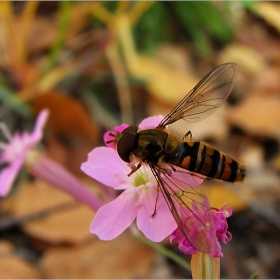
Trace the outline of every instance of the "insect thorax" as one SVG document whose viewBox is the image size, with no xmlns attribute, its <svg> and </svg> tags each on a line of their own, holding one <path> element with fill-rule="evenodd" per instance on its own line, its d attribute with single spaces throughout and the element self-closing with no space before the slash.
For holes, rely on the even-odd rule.
<svg viewBox="0 0 280 280">
<path fill-rule="evenodd" d="M 177 139 L 163 130 L 159 129 L 147 129 L 149 130 L 144 130 L 137 133 L 136 145 L 132 152 L 136 157 L 147 163 L 152 165 L 157 164 L 160 157 L 164 156 L 172 151 L 177 148 L 178 144 Z"/>
</svg>

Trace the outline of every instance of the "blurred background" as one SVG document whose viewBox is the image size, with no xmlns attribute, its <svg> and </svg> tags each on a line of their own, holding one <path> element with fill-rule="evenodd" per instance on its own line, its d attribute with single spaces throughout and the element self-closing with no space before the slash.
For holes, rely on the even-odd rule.
<svg viewBox="0 0 280 280">
<path fill-rule="evenodd" d="M 98 184 L 81 172 L 80 166 L 87 158 L 87 154 L 95 147 L 104 145 L 102 138 L 105 131 L 121 123 L 138 124 L 145 117 L 157 114 L 165 115 L 198 83 L 201 78 L 215 67 L 225 62 L 236 62 L 239 67 L 239 73 L 234 89 L 225 104 L 214 114 L 201 122 L 192 124 L 180 123 L 180 128 L 184 133 L 191 129 L 194 139 L 207 141 L 217 149 L 223 151 L 246 166 L 248 174 L 243 184 L 229 184 L 212 181 L 203 183 L 203 188 L 213 206 L 221 207 L 229 203 L 234 215 L 229 219 L 229 230 L 233 236 L 233 240 L 223 247 L 224 256 L 221 260 L 221 278 L 280 278 L 280 180 L 280 156 L 279 152 L 280 124 L 280 6 L 278 2 L 229 1 L 221 2 L 35 2 L 0 2 L 0 121 L 5 123 L 11 131 L 31 131 L 37 114 L 44 108 L 49 108 L 50 114 L 41 148 L 51 157 L 77 176 L 94 192 L 102 197 L 101 189 Z M 87 231 L 94 214 L 92 210 L 74 201 L 72 197 L 34 178 L 22 171 L 11 194 L 0 201 L 0 278 L 189 278 L 192 274 L 175 263 L 134 238 L 129 230 L 111 242 L 101 242 Z M 162 244 L 180 256 L 176 245 L 172 245 L 167 240 Z M 182 255 L 187 261 L 191 258 Z"/>
</svg>

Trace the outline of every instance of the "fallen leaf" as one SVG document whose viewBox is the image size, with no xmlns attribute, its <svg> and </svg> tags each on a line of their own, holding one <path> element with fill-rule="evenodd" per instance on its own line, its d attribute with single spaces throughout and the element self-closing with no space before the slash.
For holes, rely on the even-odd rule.
<svg viewBox="0 0 280 280">
<path fill-rule="evenodd" d="M 13 252 L 13 246 L 9 243 L 4 241 L 0 241 L 0 278 L 3 279 L 23 279 L 28 278 L 26 279 L 42 278 L 42 274 L 41 273 L 37 268 L 26 261 L 22 258 L 17 255 Z"/>
<path fill-rule="evenodd" d="M 210 184 L 203 184 L 202 186 L 203 190 L 208 198 L 211 206 L 219 209 L 228 204 L 228 208 L 233 210 L 234 212 L 239 211 L 245 210 L 248 207 L 246 203 L 242 200 L 240 196 L 236 194 L 234 188 L 243 188 L 245 187 L 241 184 L 237 184 L 230 186 L 225 186 L 213 183 L 208 183 Z"/>
<path fill-rule="evenodd" d="M 47 108 L 51 111 L 48 119 L 48 123 L 51 127 L 54 134 L 58 135 L 62 135 L 65 137 L 76 137 L 81 139 L 88 143 L 95 144 L 99 136 L 99 128 L 91 121 L 90 116 L 86 111 L 82 104 L 77 100 L 66 95 L 61 92 L 55 90 L 37 95 L 30 103 L 37 113 L 43 109 Z"/>
<path fill-rule="evenodd" d="M 57 211 L 52 212 L 44 217 L 38 216 L 38 219 L 33 219 L 22 224 L 23 230 L 30 235 L 46 242 L 55 244 L 60 243 L 81 243 L 91 237 L 89 230 L 90 223 L 93 218 L 94 214 L 89 208 L 76 202 L 71 196 L 45 183 L 37 181 L 36 184 L 27 183 L 22 185 L 17 193 L 13 212 L 15 216 L 19 218 L 32 214 L 39 213 L 45 210 L 57 207 Z M 71 203 L 73 204 L 71 208 Z"/>
<path fill-rule="evenodd" d="M 279 3 L 263 2 L 258 2 L 255 8 L 255 12 L 265 20 L 272 26 L 278 30 L 279 33 L 280 31 L 280 8 Z"/>
<path fill-rule="evenodd" d="M 198 83 L 199 79 L 193 75 L 189 73 L 173 69 L 169 67 L 157 60 L 153 58 L 146 56 L 142 55 L 138 55 L 135 63 L 127 65 L 132 75 L 147 82 L 146 87 L 154 97 L 163 102 L 168 103 L 173 103 L 174 105 L 178 102 Z"/>
<path fill-rule="evenodd" d="M 254 49 L 254 48 L 238 43 L 233 43 L 224 48 L 223 50 L 219 55 L 218 60 L 220 64 L 228 62 L 233 62 L 238 64 L 240 73 L 241 72 L 246 72 L 250 75 L 255 76 L 262 72 L 262 71 L 265 66 L 265 60 L 261 53 Z"/>
<path fill-rule="evenodd" d="M 233 108 L 230 109 L 227 116 L 228 120 L 231 124 L 241 128 L 247 132 L 247 133 L 259 136 L 272 137 L 280 137 L 280 132 L 279 128 L 280 120 L 280 101 L 279 97 L 275 96 L 270 96 L 269 98 L 265 96 L 260 96 L 256 94 L 249 94 L 247 98 L 241 103 Z"/>
<path fill-rule="evenodd" d="M 53 248 L 47 251 L 44 255 L 41 261 L 40 266 L 43 270 L 47 278 L 108 278 L 117 278 L 121 279 L 128 278 L 132 279 L 141 278 L 148 278 L 154 262 L 155 254 L 153 250 L 134 238 L 127 230 L 113 241 L 101 241 L 96 238 L 91 242 L 80 246 L 68 246 Z"/>
<path fill-rule="evenodd" d="M 160 45 L 155 54 L 154 53 L 155 58 L 163 64 L 170 68 L 184 73 L 188 73 L 192 71 L 192 66 L 190 54 L 187 50 L 186 47 L 183 47 L 179 45 L 165 44 L 161 44 L 163 45 Z"/>
<path fill-rule="evenodd" d="M 55 27 L 56 23 L 48 18 L 38 17 L 36 17 L 33 22 L 34 23 L 30 25 L 30 28 L 28 32 L 28 36 L 26 37 L 27 43 L 30 53 L 34 55 L 34 53 L 48 49 L 53 43 L 56 37 L 57 30 Z"/>
<path fill-rule="evenodd" d="M 8 243 L 10 242 L 4 241 L 0 241 L 0 252 L 1 252 L 0 256 L 4 254 L 8 254 L 12 252 L 13 251 L 13 247 L 12 244 Z"/>
<path fill-rule="evenodd" d="M 251 91 L 255 94 L 262 95 L 268 98 L 273 95 L 278 96 L 279 99 L 280 93 L 280 68 L 279 66 L 267 65 L 260 74 L 256 78 L 252 84 Z M 280 56 L 280 51 L 279 54 Z"/>
<path fill-rule="evenodd" d="M 76 175 L 83 176 L 85 175 L 80 169 L 81 163 L 85 161 L 87 154 L 98 144 L 100 137 L 100 128 L 91 118 L 79 101 L 56 91 L 51 91 L 37 96 L 30 102 L 37 113 L 46 107 L 51 111 L 48 120 L 48 129 L 46 136 L 46 143 L 48 155 L 63 165 Z"/>
</svg>

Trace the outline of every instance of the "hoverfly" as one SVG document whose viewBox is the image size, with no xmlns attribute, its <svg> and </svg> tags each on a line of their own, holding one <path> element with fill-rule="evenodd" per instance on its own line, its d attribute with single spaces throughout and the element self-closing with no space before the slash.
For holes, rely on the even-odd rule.
<svg viewBox="0 0 280 280">
<path fill-rule="evenodd" d="M 210 235 L 213 236 L 215 228 L 213 216 L 209 215 L 211 208 L 208 203 L 209 211 L 207 221 L 203 221 L 192 209 L 192 201 L 195 200 L 201 207 L 205 206 L 205 196 L 199 188 L 194 188 L 189 186 L 187 181 L 190 175 L 206 178 L 212 178 L 230 182 L 235 182 L 242 181 L 245 176 L 245 170 L 244 166 L 220 151 L 214 149 L 205 142 L 192 141 L 191 133 L 189 130 L 182 139 L 179 139 L 168 130 L 167 126 L 177 121 L 182 119 L 188 122 L 197 122 L 209 116 L 217 110 L 228 97 L 232 89 L 237 76 L 238 66 L 233 63 L 227 63 L 219 66 L 206 75 L 155 128 L 138 131 L 138 126 L 130 126 L 124 129 L 121 133 L 116 135 L 112 134 L 117 147 L 117 151 L 121 159 L 126 162 L 131 162 L 133 158 L 138 160 L 139 164 L 133 166 L 129 176 L 138 170 L 142 164 L 148 165 L 156 179 L 158 187 L 165 199 L 180 229 L 183 234 L 191 244 L 201 251 L 210 253 L 214 244 L 207 246 L 200 241 L 206 239 L 195 237 L 193 233 L 191 235 L 181 219 L 182 209 L 186 209 L 192 216 L 196 216 L 197 222 L 201 224 L 201 228 L 208 228 Z M 182 175 L 187 174 L 186 180 L 178 179 L 177 172 Z M 201 234 L 201 232 L 197 232 L 197 235 Z M 156 207 L 153 215 L 156 213 Z"/>
</svg>

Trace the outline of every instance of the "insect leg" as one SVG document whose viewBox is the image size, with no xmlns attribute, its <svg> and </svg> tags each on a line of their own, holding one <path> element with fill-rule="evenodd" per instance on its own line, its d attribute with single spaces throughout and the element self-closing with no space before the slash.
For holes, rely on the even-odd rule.
<svg viewBox="0 0 280 280">
<path fill-rule="evenodd" d="M 187 137 L 189 136 L 191 142 L 192 140 L 192 134 L 190 130 L 188 132 L 187 131 L 183 137 L 183 141 L 187 141 Z"/>
<path fill-rule="evenodd" d="M 190 171 L 187 172 L 192 176 L 194 176 L 201 179 L 206 180 L 210 180 L 213 179 L 206 176 L 202 175 L 201 175 L 197 173 Z"/>
<path fill-rule="evenodd" d="M 133 169 L 131 171 L 127 176 L 129 177 L 130 176 L 140 168 L 142 164 L 140 163 L 136 166 L 134 166 L 130 169 Z"/>
<path fill-rule="evenodd" d="M 159 196 L 160 187 L 161 186 L 157 185 L 157 193 L 155 205 L 154 210 L 154 212 L 151 217 L 154 217 L 156 213 L 157 204 Z"/>
</svg>

